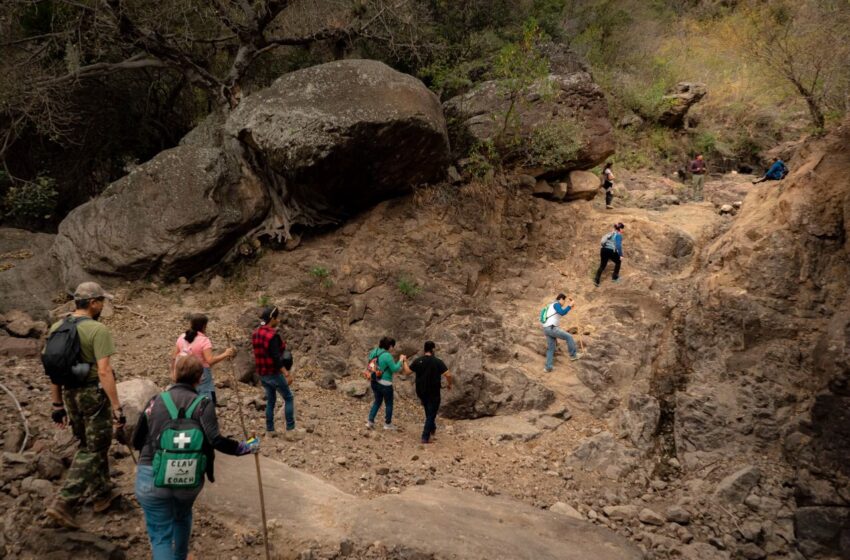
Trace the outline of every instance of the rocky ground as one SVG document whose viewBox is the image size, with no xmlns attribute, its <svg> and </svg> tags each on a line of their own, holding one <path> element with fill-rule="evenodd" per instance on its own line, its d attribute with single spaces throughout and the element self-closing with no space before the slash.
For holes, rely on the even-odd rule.
<svg viewBox="0 0 850 560">
<path fill-rule="evenodd" d="M 231 341 L 240 351 L 235 361 L 215 368 L 224 431 L 238 437 L 240 408 L 250 433 L 263 433 L 261 389 L 234 381 L 251 378 L 247 340 L 258 306 L 272 301 L 284 310 L 282 331 L 295 355 L 297 436 L 263 440 L 263 455 L 322 479 L 348 494 L 367 499 L 419 487 L 469 490 L 486 496 L 500 496 L 607 527 L 632 541 L 650 558 L 838 558 L 847 548 L 846 433 L 845 326 L 846 263 L 840 262 L 842 190 L 810 191 L 841 168 L 841 153 L 826 141 L 801 153 L 787 182 L 751 187 L 748 176 L 726 175 L 706 183 L 706 202 L 690 202 L 681 183 L 662 177 L 624 174 L 612 211 L 600 199 L 563 204 L 531 196 L 538 186 L 522 177 L 505 177 L 499 186 L 436 186 L 383 203 L 334 230 L 300 237 L 285 250 L 261 250 L 226 274 L 170 284 L 134 282 L 113 286 L 118 298 L 102 319 L 116 335 L 118 379 L 142 378 L 164 387 L 169 351 L 189 312 L 205 311 L 211 316 L 209 335 L 219 349 Z M 30 358 L 3 358 L 3 383 L 21 400 L 33 436 L 20 456 L 20 422 L 5 396 L 0 413 L 4 451 L 0 490 L 6 556 L 19 557 L 146 558 L 148 550 L 140 513 L 132 498 L 133 459 L 117 443 L 113 450 L 113 473 L 126 499 L 104 518 L 83 514 L 83 532 L 56 531 L 43 516 L 44 500 L 54 492 L 72 450 L 67 433 L 56 432 L 48 423 L 49 399 L 38 362 Z M 396 432 L 370 431 L 363 426 L 370 400 L 359 374 L 366 351 L 385 333 L 396 337 L 401 352 L 412 354 L 430 337 L 456 376 L 456 388 L 446 393 L 436 445 L 419 444 L 421 413 L 408 379 L 397 383 Z M 261 533 L 202 503 L 197 509 L 193 548 L 201 558 L 261 557 Z M 537 323 L 539 309 L 563 290 L 578 303 L 562 324 L 573 330 L 586 355 L 571 363 L 561 346 L 553 373 L 543 373 L 545 343 Z M 342 541 L 308 549 L 285 533 L 287 519 L 278 519 L 274 545 L 280 557 L 409 557 L 378 544 L 353 548 Z M 623 282 L 595 288 L 590 280 L 598 259 L 598 241 L 614 221 L 626 222 Z M 204 491 L 213 497 L 221 485 L 239 485 L 254 493 L 254 481 L 222 479 Z"/>
</svg>

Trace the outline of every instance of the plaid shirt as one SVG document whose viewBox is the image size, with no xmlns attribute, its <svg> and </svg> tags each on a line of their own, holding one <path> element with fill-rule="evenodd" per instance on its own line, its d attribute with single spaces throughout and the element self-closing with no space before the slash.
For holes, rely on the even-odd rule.
<svg viewBox="0 0 850 560">
<path fill-rule="evenodd" d="M 279 373 L 280 369 L 276 365 L 272 357 L 269 352 L 269 344 L 273 338 L 277 335 L 277 330 L 267 325 L 262 325 L 253 332 L 252 338 L 253 350 L 255 362 L 256 373 L 261 376 L 273 375 Z"/>
</svg>

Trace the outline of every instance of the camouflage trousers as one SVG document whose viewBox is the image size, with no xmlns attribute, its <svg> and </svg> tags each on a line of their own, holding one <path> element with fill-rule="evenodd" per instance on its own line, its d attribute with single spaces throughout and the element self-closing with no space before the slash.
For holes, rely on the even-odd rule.
<svg viewBox="0 0 850 560">
<path fill-rule="evenodd" d="M 75 455 L 66 479 L 60 493 L 62 499 L 69 502 L 76 502 L 88 492 L 91 496 L 100 496 L 108 494 L 111 490 L 108 461 L 108 454 L 113 434 L 112 413 L 108 398 L 100 388 L 96 387 L 66 388 L 63 391 L 64 402 L 73 433 L 79 442 L 79 448 Z"/>
</svg>

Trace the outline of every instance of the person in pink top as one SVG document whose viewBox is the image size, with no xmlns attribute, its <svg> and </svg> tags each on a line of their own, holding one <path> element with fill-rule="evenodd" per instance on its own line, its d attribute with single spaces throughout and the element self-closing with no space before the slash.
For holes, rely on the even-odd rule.
<svg viewBox="0 0 850 560">
<path fill-rule="evenodd" d="M 197 387 L 197 394 L 206 395 L 216 404 L 215 388 L 212 376 L 212 366 L 235 355 L 235 349 L 229 348 L 217 355 L 213 355 L 212 343 L 205 333 L 208 322 L 208 316 L 201 314 L 193 314 L 190 318 L 189 329 L 178 338 L 172 354 L 172 371 L 178 356 L 194 355 L 198 358 L 204 368 L 201 380 Z"/>
</svg>

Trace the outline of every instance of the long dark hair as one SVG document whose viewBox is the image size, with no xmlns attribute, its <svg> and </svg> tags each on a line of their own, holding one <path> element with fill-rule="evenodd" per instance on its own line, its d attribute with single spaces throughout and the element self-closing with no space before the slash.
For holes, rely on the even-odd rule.
<svg viewBox="0 0 850 560">
<path fill-rule="evenodd" d="M 190 317 L 190 328 L 185 333 L 185 340 L 190 344 L 194 341 L 198 333 L 204 332 L 208 323 L 208 317 L 203 314 L 195 314 Z"/>
<path fill-rule="evenodd" d="M 395 346 L 396 342 L 393 338 L 387 337 L 383 337 L 379 342 L 379 348 L 386 350 L 390 350 L 391 348 Z"/>
</svg>

